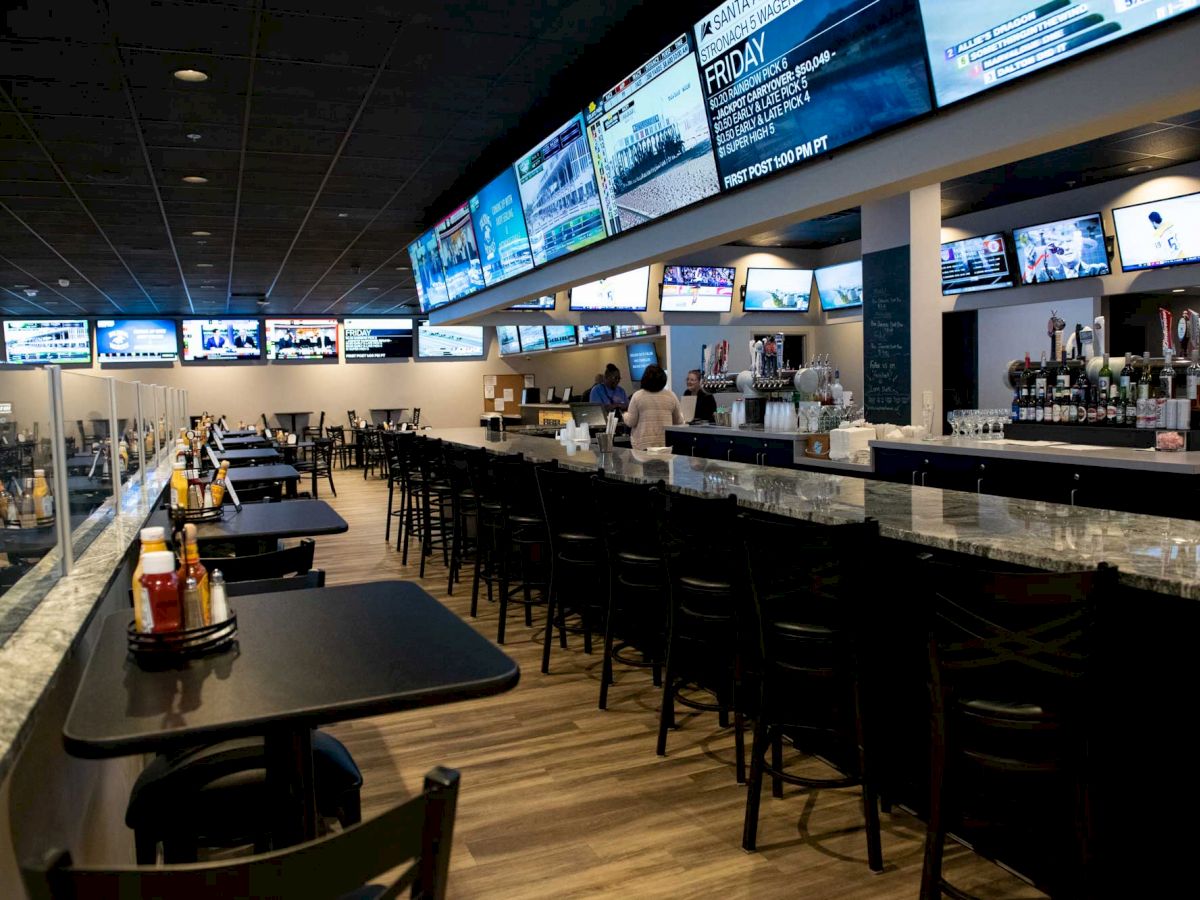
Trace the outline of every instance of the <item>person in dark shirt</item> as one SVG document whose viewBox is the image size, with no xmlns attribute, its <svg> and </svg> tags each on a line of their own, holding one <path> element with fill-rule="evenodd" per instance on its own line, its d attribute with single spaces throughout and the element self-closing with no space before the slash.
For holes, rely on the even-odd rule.
<svg viewBox="0 0 1200 900">
<path fill-rule="evenodd" d="M 716 408 L 715 396 L 703 390 L 701 369 L 693 369 L 688 372 L 684 396 L 696 396 L 696 403 L 694 417 L 694 421 L 702 420 L 710 422 L 714 420 Z"/>
<path fill-rule="evenodd" d="M 610 411 L 615 410 L 622 411 L 627 408 L 629 398 L 624 389 L 620 387 L 621 375 L 616 365 L 610 363 L 606 365 L 603 382 L 594 386 L 591 391 L 589 397 L 590 403 L 598 403 L 602 405 L 606 414 Z"/>
</svg>

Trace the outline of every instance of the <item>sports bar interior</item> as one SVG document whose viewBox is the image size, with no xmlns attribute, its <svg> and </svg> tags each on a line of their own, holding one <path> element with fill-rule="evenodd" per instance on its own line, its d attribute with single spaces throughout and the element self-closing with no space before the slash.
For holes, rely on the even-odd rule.
<svg viewBox="0 0 1200 900">
<path fill-rule="evenodd" d="M 1200 575 L 1200 1 L 966 3 L 938 0 L 12 0 L 0 36 L 0 897 L 12 899 L 790 897 L 890 900 L 1177 897 L 1192 893 L 1189 693 Z"/>
</svg>

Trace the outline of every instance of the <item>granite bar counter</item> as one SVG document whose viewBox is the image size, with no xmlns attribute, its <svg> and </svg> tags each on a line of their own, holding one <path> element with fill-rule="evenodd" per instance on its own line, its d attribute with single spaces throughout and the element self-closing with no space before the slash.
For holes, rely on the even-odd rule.
<svg viewBox="0 0 1200 900">
<path fill-rule="evenodd" d="M 916 439 L 887 439 L 870 441 L 871 448 L 1012 460 L 1158 472 L 1165 474 L 1200 475 L 1200 451 L 1164 452 L 1147 449 L 1088 445 L 1084 433 L 1080 444 L 1015 440 L 977 440 L 955 437 L 942 437 L 927 441 Z"/>
<path fill-rule="evenodd" d="M 556 461 L 562 466 L 582 470 L 602 470 L 611 477 L 640 482 L 664 481 L 670 489 L 698 495 L 734 495 L 742 507 L 787 517 L 832 524 L 874 518 L 885 537 L 921 546 L 1052 571 L 1065 571 L 1107 562 L 1120 568 L 1120 581 L 1132 588 L 1191 599 L 1200 599 L 1200 522 L 1168 517 L 1074 507 L 1068 505 L 878 481 L 831 473 L 809 472 L 663 453 L 616 449 L 606 454 L 544 438 L 516 435 L 488 435 L 484 428 L 431 429 L 422 434 L 462 446 L 484 448 L 497 453 L 521 453 L 532 461 Z"/>
</svg>

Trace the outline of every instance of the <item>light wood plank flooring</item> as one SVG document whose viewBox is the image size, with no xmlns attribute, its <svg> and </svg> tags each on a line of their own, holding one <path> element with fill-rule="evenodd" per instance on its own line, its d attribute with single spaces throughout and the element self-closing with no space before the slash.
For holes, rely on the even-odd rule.
<svg viewBox="0 0 1200 900">
<path fill-rule="evenodd" d="M 540 674 L 540 615 L 531 630 L 513 613 L 505 649 L 522 667 L 518 688 L 498 697 L 340 724 L 328 729 L 345 743 L 364 772 L 363 809 L 367 817 L 419 790 L 424 772 L 439 763 L 462 771 L 462 787 L 452 860 L 450 895 L 456 898 L 677 897 L 830 898 L 888 900 L 917 897 L 924 827 L 902 811 L 883 816 L 885 872 L 874 876 L 867 867 L 859 794 L 855 789 L 808 792 L 788 786 L 782 800 L 763 790 L 758 853 L 748 854 L 739 847 L 746 790 L 734 778 L 732 733 L 717 727 L 714 714 L 681 715 L 664 759 L 654 755 L 658 694 L 647 671 L 618 668 L 607 711 L 597 710 L 600 656 L 583 654 L 581 638 L 572 635 L 569 651 L 553 650 L 550 676 Z M 351 524 L 348 534 L 318 539 L 316 564 L 327 571 L 330 584 L 394 578 L 418 580 L 413 554 L 407 568 L 384 538 L 387 484 L 352 471 L 335 470 L 338 499 L 321 492 Z M 951 844 L 947 849 L 947 875 L 982 897 L 1030 898 L 1043 896 L 1002 870 Z M 445 571 L 438 556 L 421 585 L 494 641 L 498 611 L 482 601 L 478 620 L 469 620 L 470 581 L 446 595 Z"/>
</svg>

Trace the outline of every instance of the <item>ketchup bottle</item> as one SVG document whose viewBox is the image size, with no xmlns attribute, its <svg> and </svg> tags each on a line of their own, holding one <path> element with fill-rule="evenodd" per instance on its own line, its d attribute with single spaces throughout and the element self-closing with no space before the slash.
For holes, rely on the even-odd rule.
<svg viewBox="0 0 1200 900">
<path fill-rule="evenodd" d="M 182 630 L 182 611 L 175 556 L 171 551 L 153 551 L 145 554 L 142 559 L 142 585 L 147 593 L 152 616 L 153 632 L 158 633 Z"/>
</svg>

